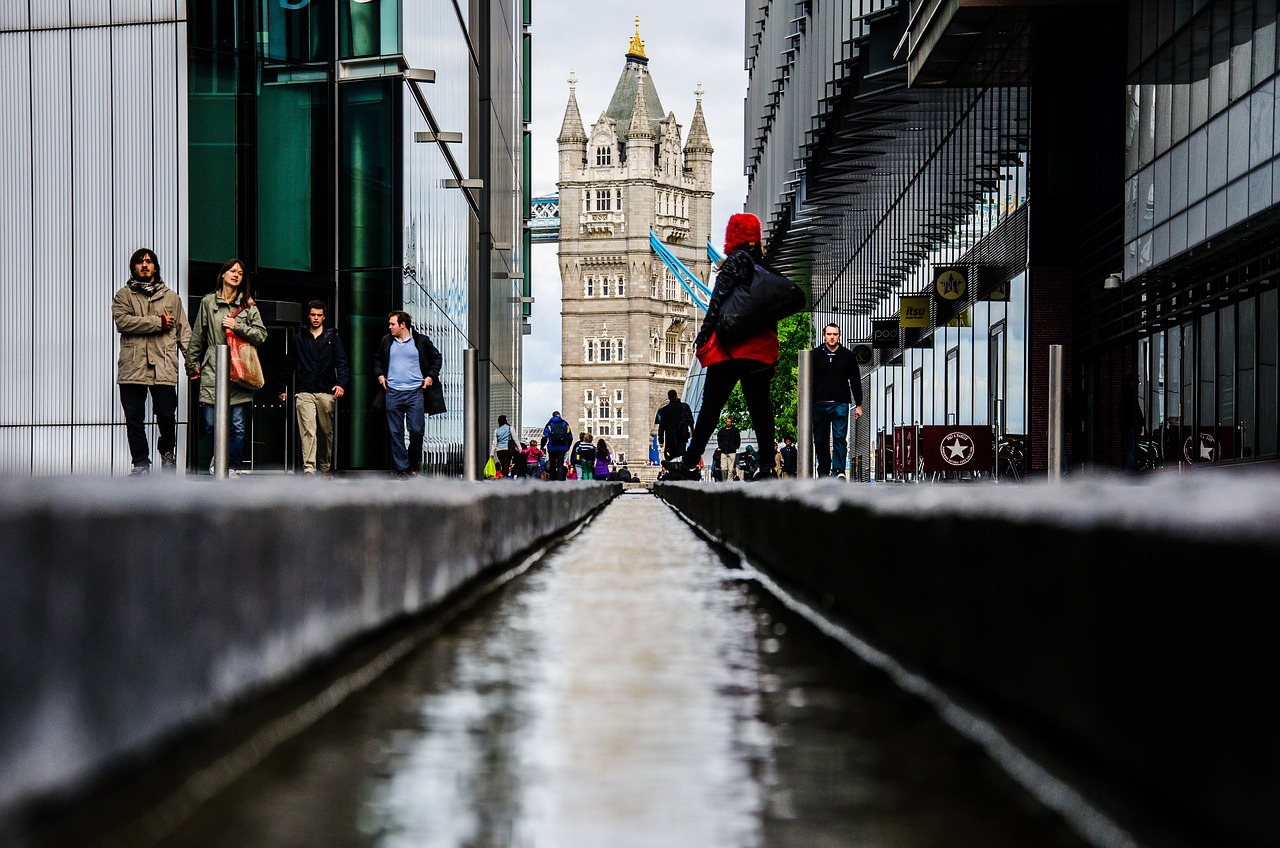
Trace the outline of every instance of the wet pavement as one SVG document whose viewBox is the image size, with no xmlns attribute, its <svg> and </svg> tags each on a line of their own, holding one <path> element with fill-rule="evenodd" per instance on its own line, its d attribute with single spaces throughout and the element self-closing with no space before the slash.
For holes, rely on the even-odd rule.
<svg viewBox="0 0 1280 848">
<path fill-rule="evenodd" d="M 717 848 L 804 846 L 1062 848 L 1086 844 L 1058 817 L 1027 794 L 976 745 L 951 730 L 924 701 L 912 696 L 730 567 L 659 499 L 632 493 L 616 499 L 583 530 L 519 578 L 506 584 L 460 621 L 266 759 L 208 803 L 163 844 L 174 846 L 449 848 Z"/>
</svg>

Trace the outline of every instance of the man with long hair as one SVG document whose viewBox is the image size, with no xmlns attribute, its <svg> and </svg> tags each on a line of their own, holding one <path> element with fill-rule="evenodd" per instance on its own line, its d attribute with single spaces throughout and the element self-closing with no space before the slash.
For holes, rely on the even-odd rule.
<svg viewBox="0 0 1280 848">
<path fill-rule="evenodd" d="M 185 361 L 191 337 L 191 329 L 179 296 L 167 287 L 160 276 L 160 266 L 155 253 L 147 247 L 134 251 L 129 262 L 129 278 L 113 297 L 112 315 L 120 340 L 117 377 L 131 459 L 131 475 L 148 475 L 152 466 L 145 426 L 146 400 L 149 392 L 159 431 L 157 447 L 163 470 L 176 473 L 177 353 L 181 351 Z"/>
</svg>

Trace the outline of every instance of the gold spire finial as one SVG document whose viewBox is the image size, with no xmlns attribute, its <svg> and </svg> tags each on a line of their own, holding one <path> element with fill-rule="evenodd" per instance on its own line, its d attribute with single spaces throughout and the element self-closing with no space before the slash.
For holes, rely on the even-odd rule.
<svg viewBox="0 0 1280 848">
<path fill-rule="evenodd" d="M 639 36 L 639 17 L 635 17 L 635 32 L 629 43 L 628 53 L 645 59 L 644 43 Z"/>
</svg>

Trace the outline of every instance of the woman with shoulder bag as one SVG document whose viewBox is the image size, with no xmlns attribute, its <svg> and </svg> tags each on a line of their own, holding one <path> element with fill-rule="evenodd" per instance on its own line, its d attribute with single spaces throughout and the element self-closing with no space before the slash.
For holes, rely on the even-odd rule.
<svg viewBox="0 0 1280 848">
<path fill-rule="evenodd" d="M 700 480 L 698 464 L 734 386 L 740 382 L 758 443 L 767 445 L 774 440 L 775 426 L 769 389 L 780 356 L 776 321 L 731 342 L 720 341 L 716 331 L 724 301 L 737 286 L 751 284 L 757 264 L 763 264 L 762 229 L 759 219 L 747 212 L 730 216 L 725 235 L 725 255 L 699 332 L 695 340 L 697 357 L 706 369 L 703 399 L 690 441 L 682 458 L 673 458 L 662 463 L 672 480 Z"/>
<path fill-rule="evenodd" d="M 508 477 L 513 450 L 518 450 L 519 446 L 514 437 L 514 433 L 505 415 L 498 415 L 498 425 L 494 432 L 494 453 L 502 477 Z"/>
<path fill-rule="evenodd" d="M 203 298 L 192 326 L 192 337 L 186 362 L 189 379 L 199 379 L 199 398 L 206 432 L 212 435 L 215 429 L 216 371 L 216 351 L 218 345 L 228 345 L 228 332 L 256 348 L 266 341 L 267 331 L 260 313 L 250 295 L 249 281 L 242 262 L 233 258 L 224 263 L 218 275 L 215 289 Z M 247 420 L 254 390 L 229 380 L 230 419 L 228 471 L 233 475 L 238 473 L 241 464 Z"/>
</svg>

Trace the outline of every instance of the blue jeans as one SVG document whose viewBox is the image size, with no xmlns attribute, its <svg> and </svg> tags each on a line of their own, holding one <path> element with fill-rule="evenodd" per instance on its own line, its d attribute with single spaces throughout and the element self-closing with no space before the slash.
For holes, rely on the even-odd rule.
<svg viewBox="0 0 1280 848">
<path fill-rule="evenodd" d="M 847 437 L 849 410 L 849 403 L 820 402 L 813 404 L 812 413 L 813 437 L 818 476 L 826 476 L 845 472 L 847 455 Z M 830 437 L 832 448 L 827 444 Z"/>
<path fill-rule="evenodd" d="M 228 443 L 228 468 L 238 470 L 241 464 L 249 403 L 230 405 L 229 414 L 230 429 Z M 216 423 L 216 407 L 212 404 L 202 404 L 203 419 L 206 430 L 212 437 L 215 433 Z"/>
<path fill-rule="evenodd" d="M 421 462 L 425 424 L 424 402 L 422 389 L 400 390 L 388 388 L 386 392 L 386 417 L 391 437 L 391 451 L 395 470 L 399 472 L 417 470 Z M 409 429 L 409 446 L 405 447 L 404 434 L 406 421 Z"/>
</svg>

